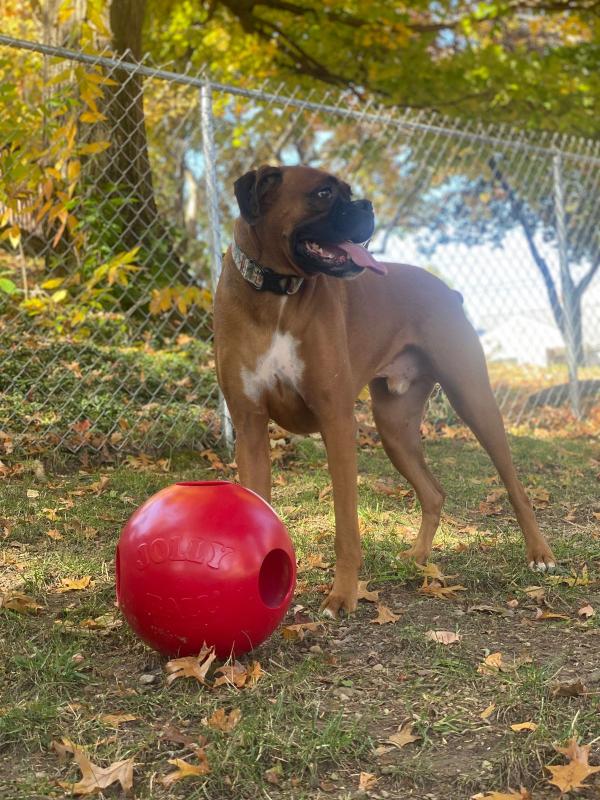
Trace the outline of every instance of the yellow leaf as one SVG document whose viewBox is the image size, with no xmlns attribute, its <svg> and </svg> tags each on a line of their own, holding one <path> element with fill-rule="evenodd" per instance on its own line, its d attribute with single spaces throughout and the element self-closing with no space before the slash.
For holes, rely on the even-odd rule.
<svg viewBox="0 0 600 800">
<path fill-rule="evenodd" d="M 204 749 L 199 749 L 196 754 L 199 761 L 198 765 L 194 765 L 182 759 L 169 759 L 168 763 L 175 766 L 176 770 L 163 777 L 160 781 L 162 785 L 167 787 L 180 780 L 192 777 L 201 777 L 210 773 L 210 768 L 206 754 Z"/>
<path fill-rule="evenodd" d="M 366 772 L 360 772 L 359 779 L 359 790 L 366 792 L 374 788 L 378 781 L 378 779 L 375 774 L 370 773 Z"/>
<path fill-rule="evenodd" d="M 503 664 L 502 652 L 495 652 L 486 657 L 483 662 L 479 664 L 477 671 L 481 674 L 492 674 L 499 671 Z"/>
<path fill-rule="evenodd" d="M 72 591 L 78 591 L 83 590 L 89 587 L 91 582 L 91 576 L 87 575 L 79 579 L 73 579 L 65 578 L 61 579 L 61 585 L 56 590 L 56 592 L 61 593 Z"/>
<path fill-rule="evenodd" d="M 588 788 L 583 782 L 588 776 L 600 771 L 600 766 L 591 767 L 588 762 L 591 745 L 578 745 L 574 736 L 565 748 L 555 746 L 556 751 L 563 754 L 570 760 L 567 765 L 546 767 L 552 774 L 552 778 L 547 781 L 558 787 L 562 793 L 581 788 Z"/>
<path fill-rule="evenodd" d="M 514 724 L 511 724 L 510 727 L 513 731 L 518 732 L 526 730 L 527 731 L 533 731 L 537 730 L 538 726 L 535 722 L 527 721 L 526 722 Z"/>
<path fill-rule="evenodd" d="M 486 709 L 479 714 L 479 717 L 484 720 L 488 719 L 493 713 L 494 712 L 496 708 L 496 703 L 492 703 L 486 707 Z"/>
<path fill-rule="evenodd" d="M 0 594 L 0 608 L 14 611 L 18 613 L 34 613 L 43 607 L 35 603 L 34 599 L 20 592 L 9 592 L 5 594 Z"/>
<path fill-rule="evenodd" d="M 108 141 L 97 141 L 93 142 L 84 144 L 79 147 L 79 153 L 82 155 L 92 155 L 100 153 L 108 149 L 112 144 Z"/>
<path fill-rule="evenodd" d="M 41 288 L 49 290 L 58 288 L 63 283 L 65 279 L 61 277 L 57 278 L 52 278 L 47 280 L 41 284 Z"/>
<path fill-rule="evenodd" d="M 137 716 L 130 714 L 104 714 L 98 717 L 99 721 L 106 725 L 116 727 L 123 723 L 136 720 L 139 718 Z"/>
<path fill-rule="evenodd" d="M 95 123 L 106 120 L 106 116 L 98 111 L 84 111 L 80 116 L 80 121 L 87 123 Z"/>
<path fill-rule="evenodd" d="M 208 725 L 208 727 L 225 732 L 230 732 L 237 726 L 241 719 L 242 713 L 239 708 L 234 708 L 228 714 L 221 708 L 217 708 L 210 718 L 203 720 L 204 724 Z"/>
</svg>

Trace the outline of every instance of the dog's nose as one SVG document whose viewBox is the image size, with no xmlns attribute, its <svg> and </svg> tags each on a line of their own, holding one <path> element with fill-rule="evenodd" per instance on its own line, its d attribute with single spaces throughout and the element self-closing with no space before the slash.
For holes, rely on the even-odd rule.
<svg viewBox="0 0 600 800">
<path fill-rule="evenodd" d="M 355 206 L 361 211 L 368 212 L 372 212 L 373 208 L 371 201 L 366 199 L 363 199 L 355 201 Z"/>
</svg>

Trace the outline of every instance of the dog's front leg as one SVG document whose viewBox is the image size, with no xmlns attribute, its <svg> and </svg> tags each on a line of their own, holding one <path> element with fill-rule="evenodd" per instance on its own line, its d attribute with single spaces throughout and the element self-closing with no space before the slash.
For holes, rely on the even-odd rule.
<svg viewBox="0 0 600 800">
<path fill-rule="evenodd" d="M 322 424 L 321 432 L 326 445 L 329 471 L 331 475 L 336 526 L 335 541 L 336 560 L 334 582 L 331 592 L 322 605 L 321 610 L 330 616 L 335 617 L 340 609 L 350 612 L 355 611 L 357 602 L 358 575 L 362 562 L 357 510 L 357 460 L 355 434 L 356 427 L 353 414 L 329 420 L 328 424 Z"/>
<path fill-rule="evenodd" d="M 244 413 L 235 415 L 233 420 L 236 433 L 236 459 L 240 482 L 245 487 L 255 492 L 268 502 L 271 503 L 271 469 L 270 450 L 268 432 L 268 415 L 253 411 L 249 411 Z"/>
</svg>

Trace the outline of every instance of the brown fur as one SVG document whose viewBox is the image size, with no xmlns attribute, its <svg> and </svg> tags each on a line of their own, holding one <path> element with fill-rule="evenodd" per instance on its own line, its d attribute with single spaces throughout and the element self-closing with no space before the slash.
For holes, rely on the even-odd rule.
<svg viewBox="0 0 600 800">
<path fill-rule="evenodd" d="M 390 461 L 414 487 L 423 512 L 418 538 L 408 554 L 422 563 L 427 560 L 440 517 L 445 492 L 426 466 L 419 429 L 425 403 L 436 381 L 442 385 L 456 411 L 471 428 L 492 459 L 504 483 L 525 538 L 528 561 L 541 569 L 553 567 L 554 556 L 539 530 L 531 505 L 515 473 L 501 417 L 490 387 L 484 356 L 477 336 L 464 313 L 460 296 L 432 274 L 413 266 L 389 263 L 386 277 L 368 271 L 350 281 L 318 275 L 306 279 L 299 293 L 285 298 L 266 292 L 258 292 L 241 277 L 229 252 L 225 258 L 215 302 L 215 339 L 218 381 L 225 395 L 237 434 L 236 455 L 241 483 L 270 501 L 271 484 L 268 419 L 295 433 L 321 432 L 325 442 L 332 481 L 336 524 L 336 568 L 333 588 L 323 607 L 332 614 L 355 609 L 361 555 L 357 515 L 357 474 L 354 407 L 356 397 L 364 386 L 370 386 L 375 421 Z M 295 227 L 315 211 L 307 206 L 307 195 L 323 179 L 324 173 L 307 167 L 282 167 L 282 179 L 267 187 L 261 201 L 265 209 L 252 224 L 240 218 L 235 225 L 236 242 L 249 257 L 283 274 L 299 274 L 288 240 Z M 299 343 L 298 355 L 305 365 L 300 385 L 295 389 L 284 381 L 275 381 L 271 389 L 252 401 L 243 390 L 242 367 L 251 372 L 270 345 L 275 331 L 290 333 Z"/>
</svg>

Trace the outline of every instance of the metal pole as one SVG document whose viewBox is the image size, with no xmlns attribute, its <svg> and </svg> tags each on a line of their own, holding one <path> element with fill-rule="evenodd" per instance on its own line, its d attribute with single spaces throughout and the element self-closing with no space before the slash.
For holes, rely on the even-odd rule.
<svg viewBox="0 0 600 800">
<path fill-rule="evenodd" d="M 575 337 L 575 307 L 574 303 L 575 297 L 573 282 L 569 270 L 567 242 L 567 233 L 565 221 L 564 196 L 562 172 L 562 161 L 560 152 L 555 152 L 553 159 L 554 195 L 555 224 L 557 236 L 564 321 L 564 331 L 569 379 L 569 392 L 572 410 L 578 420 L 581 415 L 580 397 L 578 375 L 578 362 L 577 343 Z"/>
<path fill-rule="evenodd" d="M 221 229 L 219 205 L 219 193 L 216 170 L 216 157 L 214 139 L 214 122 L 212 108 L 212 94 L 210 82 L 206 81 L 202 86 L 200 92 L 201 125 L 205 183 L 209 225 L 209 245 L 212 292 L 214 298 L 221 271 Z M 219 388 L 219 408 L 222 427 L 222 439 L 229 453 L 233 453 L 233 427 L 225 399 Z"/>
</svg>

